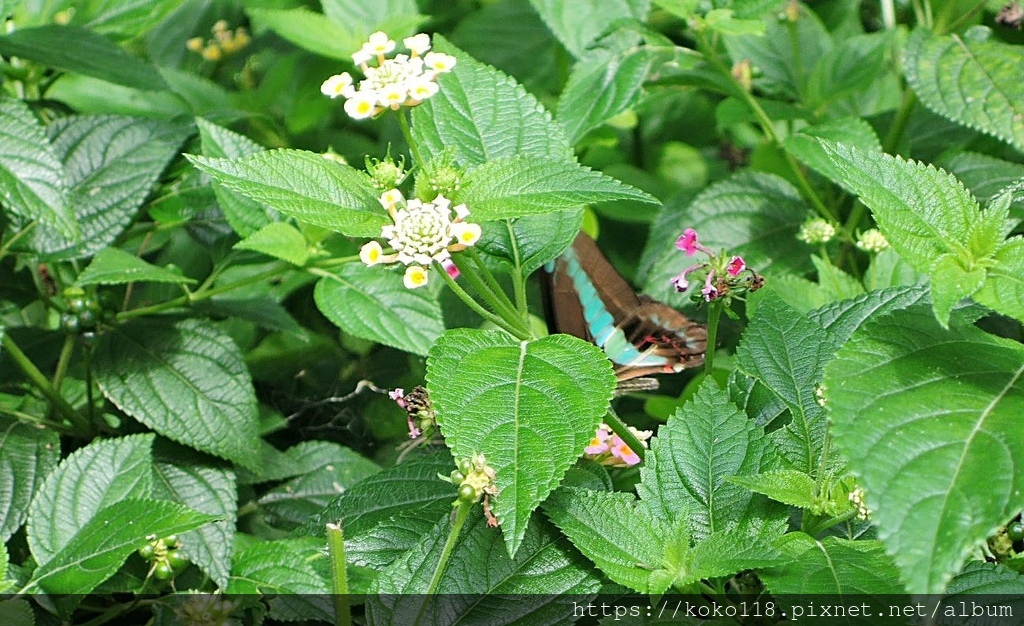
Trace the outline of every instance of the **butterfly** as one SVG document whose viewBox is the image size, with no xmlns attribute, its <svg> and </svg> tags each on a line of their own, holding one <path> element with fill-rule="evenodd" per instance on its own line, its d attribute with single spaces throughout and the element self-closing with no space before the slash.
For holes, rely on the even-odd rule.
<svg viewBox="0 0 1024 626">
<path fill-rule="evenodd" d="M 559 257 L 545 266 L 548 278 L 548 317 L 553 331 L 575 336 L 592 342 L 601 348 L 613 363 L 620 383 L 656 374 L 677 372 L 703 364 L 707 341 L 707 328 L 665 304 L 636 293 L 603 255 L 595 242 L 584 233 L 580 233 L 570 248 Z M 650 382 L 639 384 L 640 388 L 651 388 Z"/>
</svg>

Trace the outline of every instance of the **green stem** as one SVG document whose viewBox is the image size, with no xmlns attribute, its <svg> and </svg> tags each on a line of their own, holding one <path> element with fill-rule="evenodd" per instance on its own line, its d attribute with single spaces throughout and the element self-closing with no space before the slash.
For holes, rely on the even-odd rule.
<svg viewBox="0 0 1024 626">
<path fill-rule="evenodd" d="M 31 222 L 20 231 L 7 240 L 0 248 L 0 259 L 6 256 L 10 248 L 14 243 L 27 234 L 39 223 L 37 222 Z"/>
<path fill-rule="evenodd" d="M 69 334 L 66 337 L 59 356 L 52 382 L 52 385 L 55 390 L 60 390 L 69 365 L 71 356 L 72 356 L 76 339 L 75 335 Z"/>
<path fill-rule="evenodd" d="M 332 592 L 335 610 L 335 625 L 340 626 L 351 626 L 352 623 L 348 596 L 349 590 L 348 585 L 343 531 L 340 522 L 338 524 L 330 523 L 326 524 L 327 545 L 332 575 Z"/>
<path fill-rule="evenodd" d="M 812 537 L 816 537 L 820 533 L 836 525 L 853 519 L 857 514 L 857 510 L 850 510 L 843 514 L 807 524 L 807 526 L 801 530 Z"/>
<path fill-rule="evenodd" d="M 906 129 L 917 102 L 915 93 L 912 90 L 908 89 L 904 92 L 900 107 L 887 133 L 883 146 L 883 151 L 890 154 L 894 153 Z"/>
<path fill-rule="evenodd" d="M 610 405 L 607 410 L 606 423 L 615 435 L 616 435 L 633 451 L 634 451 L 642 462 L 645 458 L 646 449 L 640 441 L 620 418 Z"/>
<path fill-rule="evenodd" d="M 717 339 L 717 332 L 724 303 L 722 300 L 714 300 L 709 303 L 707 327 L 707 343 L 704 362 L 704 374 L 708 376 L 712 375 L 715 350 Z"/>
<path fill-rule="evenodd" d="M 939 35 L 958 31 L 962 27 L 973 18 L 975 14 L 984 8 L 987 4 L 986 0 L 979 0 L 972 8 L 962 14 L 954 20 L 949 25 L 945 25 L 946 20 L 950 18 L 950 10 L 957 10 L 957 3 L 951 2 L 946 5 L 944 13 L 936 20 L 934 32 Z"/>
<path fill-rule="evenodd" d="M 273 277 L 281 273 L 281 268 L 275 268 L 219 287 L 200 290 L 165 302 L 121 312 L 117 316 L 117 321 L 123 321 L 137 317 L 158 313 L 187 305 L 245 286 Z"/>
<path fill-rule="evenodd" d="M 406 116 L 405 110 L 398 112 L 399 124 L 403 135 L 409 147 L 411 154 L 417 166 L 422 167 L 424 162 L 419 152 L 418 148 L 414 142 L 411 133 L 410 125 Z"/>
<path fill-rule="evenodd" d="M 470 248 L 465 251 L 474 264 L 476 269 L 479 273 L 484 278 L 484 282 L 489 291 L 491 301 L 500 305 L 500 313 L 510 321 L 515 320 L 525 325 L 525 319 L 520 313 L 516 306 L 508 297 L 494 276 L 475 249 Z"/>
<path fill-rule="evenodd" d="M 90 425 L 60 394 L 36 366 L 20 349 L 6 332 L 2 338 L 2 346 L 4 350 L 29 380 L 64 418 L 72 424 L 76 433 L 85 437 L 89 436 L 92 430 Z"/>
<path fill-rule="evenodd" d="M 466 501 L 460 499 L 456 508 L 455 516 L 447 539 L 429 585 L 426 591 L 426 595 L 435 594 L 454 548 L 458 537 L 465 522 L 468 518 L 468 515 L 475 503 Z"/>
<path fill-rule="evenodd" d="M 527 329 L 520 327 L 519 323 L 511 323 L 502 317 L 487 310 L 466 292 L 447 272 L 440 264 L 435 262 L 435 269 L 453 292 L 472 310 L 486 320 L 505 330 L 520 340 L 530 340 L 532 336 Z M 463 272 L 463 276 L 471 283 L 478 292 L 483 291 L 482 298 L 487 290 L 483 288 L 482 281 L 472 272 Z M 488 302 L 493 306 L 494 302 Z"/>
<path fill-rule="evenodd" d="M 314 263 L 312 267 L 327 269 L 344 265 L 355 262 L 360 260 L 358 255 L 353 256 L 339 257 L 328 259 Z"/>
<path fill-rule="evenodd" d="M 522 270 L 522 264 L 518 242 L 510 220 L 504 220 L 508 230 L 514 266 L 511 274 L 512 278 L 516 308 L 524 320 L 528 320 L 528 303 L 526 289 L 526 282 Z"/>
<path fill-rule="evenodd" d="M 52 429 L 64 434 L 70 434 L 74 431 L 68 425 L 15 410 L 0 406 L 0 414 L 6 415 L 20 421 L 27 422 L 38 426 Z"/>
</svg>

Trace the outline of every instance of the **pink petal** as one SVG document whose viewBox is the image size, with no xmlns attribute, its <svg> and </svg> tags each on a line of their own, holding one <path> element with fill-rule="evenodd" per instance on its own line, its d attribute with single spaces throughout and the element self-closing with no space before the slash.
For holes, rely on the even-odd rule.
<svg viewBox="0 0 1024 626">
<path fill-rule="evenodd" d="M 691 228 L 687 228 L 681 236 L 677 240 L 675 245 L 679 249 L 684 251 L 687 256 L 692 256 L 698 251 L 698 236 L 696 231 Z"/>
<path fill-rule="evenodd" d="M 746 269 L 744 260 L 739 256 L 733 256 L 730 261 L 727 270 L 728 274 L 733 277 L 737 276 Z"/>
<path fill-rule="evenodd" d="M 717 288 L 713 284 L 714 273 L 710 271 L 705 281 L 705 285 L 701 292 L 705 300 L 710 302 L 712 300 L 717 296 L 718 292 Z"/>
</svg>

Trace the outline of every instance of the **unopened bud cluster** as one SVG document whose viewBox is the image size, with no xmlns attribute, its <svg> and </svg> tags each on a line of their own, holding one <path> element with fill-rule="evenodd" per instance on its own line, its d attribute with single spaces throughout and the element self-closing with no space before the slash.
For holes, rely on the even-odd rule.
<svg viewBox="0 0 1024 626">
<path fill-rule="evenodd" d="M 240 26 L 233 30 L 228 28 L 226 20 L 218 20 L 213 26 L 211 30 L 213 36 L 205 41 L 202 37 L 195 37 L 188 40 L 185 46 L 191 51 L 200 54 L 204 60 L 214 62 L 224 57 L 235 53 L 249 45 L 251 39 L 245 27 Z"/>
</svg>

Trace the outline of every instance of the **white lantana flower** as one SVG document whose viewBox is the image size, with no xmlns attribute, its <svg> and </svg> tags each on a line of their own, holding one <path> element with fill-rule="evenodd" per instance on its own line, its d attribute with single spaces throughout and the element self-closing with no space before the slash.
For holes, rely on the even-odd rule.
<svg viewBox="0 0 1024 626">
<path fill-rule="evenodd" d="M 402 106 L 415 106 L 439 92 L 435 80 L 439 74 L 451 71 L 457 61 L 455 57 L 444 53 L 428 52 L 431 46 L 429 36 L 422 33 L 404 39 L 403 43 L 412 54 L 398 54 L 391 58 L 384 56 L 395 50 L 396 44 L 386 33 L 379 31 L 372 34 L 357 52 L 352 55 L 353 62 L 360 68 L 366 77 L 355 86 L 352 77 L 346 73 L 338 74 L 327 79 L 321 86 L 322 93 L 333 98 L 343 95 L 346 99 L 345 110 L 353 119 L 365 119 L 376 115 L 387 109 L 396 110 Z M 376 58 L 376 66 L 369 65 Z"/>
</svg>

